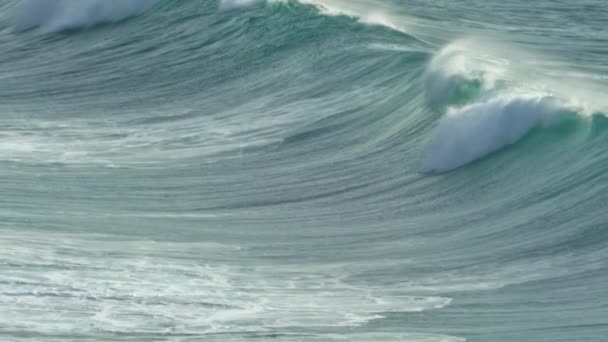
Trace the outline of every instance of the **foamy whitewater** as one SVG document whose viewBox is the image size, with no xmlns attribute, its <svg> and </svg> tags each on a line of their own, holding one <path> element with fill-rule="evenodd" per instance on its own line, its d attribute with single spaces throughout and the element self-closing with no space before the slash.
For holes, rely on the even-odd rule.
<svg viewBox="0 0 608 342">
<path fill-rule="evenodd" d="M 604 1 L 584 0 L 574 3 L 547 1 L 470 2 L 406 0 L 7 0 L 0 3 L 0 112 L 1 205 L 0 210 L 0 341 L 447 341 L 603 341 L 607 335 L 608 219 L 604 206 L 607 197 L 608 89 L 608 5 Z"/>
</svg>

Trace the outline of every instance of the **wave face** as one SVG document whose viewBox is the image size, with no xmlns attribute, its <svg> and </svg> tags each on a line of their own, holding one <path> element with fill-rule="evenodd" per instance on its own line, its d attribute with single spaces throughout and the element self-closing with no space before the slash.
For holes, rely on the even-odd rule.
<svg viewBox="0 0 608 342">
<path fill-rule="evenodd" d="M 608 272 L 607 190 L 608 90 L 606 3 L 595 0 L 564 2 L 493 1 L 351 0 L 191 0 L 7 0 L 0 3 L 0 113 L 0 161 L 2 198 L 0 208 L 0 340 L 80 341 L 84 340 L 235 341 L 603 341 L 608 333 L 606 309 Z"/>
<path fill-rule="evenodd" d="M 20 31 L 30 29 L 36 27 L 42 27 L 52 31 L 57 31 L 94 25 L 99 23 L 116 21 L 121 20 L 134 15 L 140 14 L 153 6 L 158 0 L 29 0 L 23 6 L 22 12 L 18 14 L 15 28 Z"/>
</svg>

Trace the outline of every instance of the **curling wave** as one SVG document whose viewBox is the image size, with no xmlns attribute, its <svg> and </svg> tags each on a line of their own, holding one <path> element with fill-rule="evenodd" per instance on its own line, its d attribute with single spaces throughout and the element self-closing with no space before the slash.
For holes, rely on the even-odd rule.
<svg viewBox="0 0 608 342">
<path fill-rule="evenodd" d="M 481 48 L 469 42 L 455 42 L 440 50 L 428 65 L 425 75 L 426 95 L 432 107 L 445 114 L 439 123 L 434 141 L 428 149 L 422 168 L 422 172 L 447 171 L 464 165 L 517 142 L 533 128 L 539 126 L 546 126 L 567 114 L 585 116 L 590 113 L 590 109 L 579 106 L 580 99 L 551 89 L 551 82 L 540 73 L 534 83 L 522 78 L 522 74 L 526 72 L 526 66 L 508 59 L 508 54 L 503 54 L 503 58 L 494 57 L 490 54 L 480 54 Z"/>
</svg>

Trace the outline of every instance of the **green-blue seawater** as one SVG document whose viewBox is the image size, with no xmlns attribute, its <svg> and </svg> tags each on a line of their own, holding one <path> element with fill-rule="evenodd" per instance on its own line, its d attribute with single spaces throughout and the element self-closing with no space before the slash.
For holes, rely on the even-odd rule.
<svg viewBox="0 0 608 342">
<path fill-rule="evenodd" d="M 608 4 L 607 0 L 0 0 L 0 341 L 90 341 L 463 342 L 608 342 Z"/>
</svg>

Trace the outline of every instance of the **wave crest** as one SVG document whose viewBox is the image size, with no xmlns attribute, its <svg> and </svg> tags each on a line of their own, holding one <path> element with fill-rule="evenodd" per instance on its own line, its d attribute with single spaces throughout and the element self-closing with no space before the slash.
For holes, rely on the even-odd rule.
<svg viewBox="0 0 608 342">
<path fill-rule="evenodd" d="M 558 105 L 553 98 L 538 96 L 510 96 L 495 98 L 456 109 L 451 109 L 439 125 L 436 137 L 430 148 L 422 167 L 423 172 L 439 172 L 451 170 L 464 165 L 508 145 L 515 143 L 534 127 L 541 123 L 547 123 L 567 111 Z"/>
<path fill-rule="evenodd" d="M 593 102 L 598 97 L 584 88 L 573 85 L 561 86 L 546 75 L 546 71 L 539 67 L 533 70 L 525 60 L 535 60 L 529 53 L 503 47 L 497 47 L 484 43 L 486 49 L 472 41 L 461 41 L 450 44 L 440 51 L 430 62 L 425 73 L 426 95 L 431 107 L 445 114 L 438 126 L 435 139 L 432 141 L 422 165 L 422 172 L 438 172 L 447 171 L 460 167 L 518 141 L 533 128 L 568 113 L 585 115 L 596 112 L 602 108 Z"/>
</svg>

